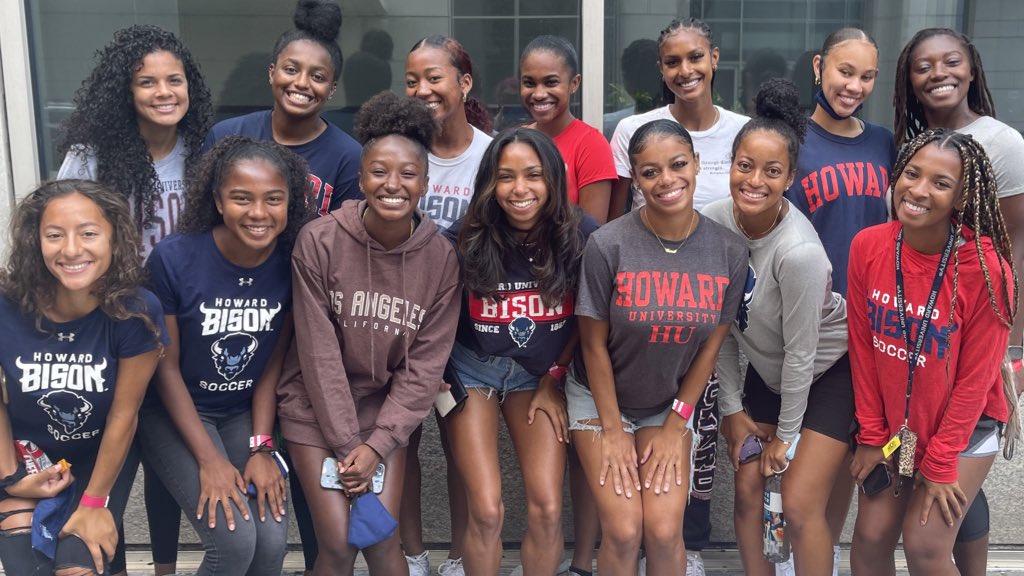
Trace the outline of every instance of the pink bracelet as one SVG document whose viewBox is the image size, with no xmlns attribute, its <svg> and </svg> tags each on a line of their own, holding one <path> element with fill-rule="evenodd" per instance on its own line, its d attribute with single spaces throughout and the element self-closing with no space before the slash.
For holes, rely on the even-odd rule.
<svg viewBox="0 0 1024 576">
<path fill-rule="evenodd" d="M 685 420 L 689 421 L 694 411 L 695 407 L 677 399 L 674 399 L 672 405 L 672 410 L 675 412 Z"/>
<path fill-rule="evenodd" d="M 554 363 L 549 367 L 548 374 L 561 384 L 564 381 L 567 373 L 567 367 L 556 364 L 558 363 Z"/>
<path fill-rule="evenodd" d="M 83 493 L 83 494 L 80 500 L 80 506 L 87 508 L 108 508 L 109 496 L 103 497 L 96 497 Z"/>
<path fill-rule="evenodd" d="M 249 438 L 249 447 L 251 450 L 261 448 L 267 448 L 272 449 L 274 448 L 272 435 L 255 435 Z"/>
</svg>

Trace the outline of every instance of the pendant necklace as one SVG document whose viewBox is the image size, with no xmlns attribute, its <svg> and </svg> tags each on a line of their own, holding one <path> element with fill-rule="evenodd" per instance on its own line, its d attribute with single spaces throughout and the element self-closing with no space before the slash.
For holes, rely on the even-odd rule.
<svg viewBox="0 0 1024 576">
<path fill-rule="evenodd" d="M 667 247 L 649 220 L 646 214 L 647 210 L 644 206 L 639 213 L 643 221 L 652 232 L 666 254 L 676 254 L 686 242 L 691 235 L 696 221 L 696 211 L 691 211 L 691 216 L 690 221 L 686 235 L 678 245 L 673 248 Z"/>
</svg>

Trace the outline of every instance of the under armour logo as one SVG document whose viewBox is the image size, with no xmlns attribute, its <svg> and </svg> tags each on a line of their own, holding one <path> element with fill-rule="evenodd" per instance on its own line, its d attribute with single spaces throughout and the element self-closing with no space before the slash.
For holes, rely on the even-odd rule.
<svg viewBox="0 0 1024 576">
<path fill-rule="evenodd" d="M 252 286 L 255 279 L 251 278 L 244 278 L 240 277 L 238 280 L 238 285 L 241 286 Z"/>
<path fill-rule="evenodd" d="M 63 332 L 57 334 L 59 342 L 75 342 L 75 333 L 61 333 Z"/>
</svg>

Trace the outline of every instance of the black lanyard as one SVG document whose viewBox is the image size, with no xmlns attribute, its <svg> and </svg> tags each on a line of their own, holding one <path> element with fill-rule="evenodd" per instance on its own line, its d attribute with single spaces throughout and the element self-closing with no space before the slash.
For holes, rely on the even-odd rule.
<svg viewBox="0 0 1024 576">
<path fill-rule="evenodd" d="M 905 415 L 904 427 L 906 426 L 909 416 L 913 377 L 919 356 L 926 338 L 926 335 L 937 298 L 941 289 L 943 279 L 951 254 L 955 238 L 954 230 L 951 225 L 945 246 L 943 250 L 916 336 L 916 340 L 912 345 L 909 331 L 907 327 L 904 294 L 904 280 L 902 270 L 901 259 L 904 230 L 901 228 L 897 236 L 895 248 L 896 302 L 901 329 L 906 344 L 908 368 Z"/>
</svg>

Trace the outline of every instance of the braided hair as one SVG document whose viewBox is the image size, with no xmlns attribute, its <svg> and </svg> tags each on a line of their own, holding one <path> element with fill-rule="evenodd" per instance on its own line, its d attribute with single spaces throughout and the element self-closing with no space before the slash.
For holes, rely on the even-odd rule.
<svg viewBox="0 0 1024 576">
<path fill-rule="evenodd" d="M 925 40 L 937 36 L 949 36 L 960 42 L 968 56 L 974 79 L 969 86 L 967 100 L 970 110 L 978 115 L 996 117 L 995 106 L 986 79 L 980 53 L 968 36 L 948 28 L 927 28 L 916 33 L 903 49 L 898 59 L 893 99 L 894 109 L 894 132 L 897 147 L 928 129 L 923 106 L 915 95 L 910 79 L 910 71 L 912 54 L 919 44 Z"/>
<path fill-rule="evenodd" d="M 660 32 L 657 43 L 660 50 L 666 39 L 682 30 L 690 30 L 704 38 L 707 42 L 709 55 L 714 51 L 716 47 L 710 26 L 702 20 L 698 18 L 690 16 L 685 18 L 677 18 L 672 20 L 669 25 Z M 662 84 L 662 100 L 666 103 L 670 103 L 674 102 L 675 96 L 663 79 Z M 712 73 L 711 80 L 711 88 L 714 89 L 714 78 L 716 74 Z"/>
<path fill-rule="evenodd" d="M 1011 242 L 998 203 L 996 181 L 994 172 L 982 146 L 969 135 L 942 128 L 925 130 L 902 148 L 892 171 L 890 210 L 895 220 L 895 186 L 913 156 L 926 145 L 933 144 L 940 149 L 953 149 L 958 153 L 962 164 L 961 193 L 962 201 L 956 209 L 953 217 L 955 221 L 974 230 L 974 244 L 986 282 L 991 308 L 1005 326 L 1010 327 L 1016 312 L 1017 293 L 1019 288 L 1017 274 L 1012 265 Z M 989 237 L 998 256 L 1010 270 L 1013 280 L 1013 294 L 1011 299 L 1008 283 L 1003 282 L 1003 301 L 1006 307 L 1004 311 L 1000 311 L 990 272 L 983 251 L 982 236 Z M 947 325 L 952 328 L 958 285 L 958 251 L 954 251 L 953 300 Z M 961 226 L 956 226 L 957 246 L 961 238 Z M 947 331 L 947 346 L 952 331 Z"/>
</svg>

